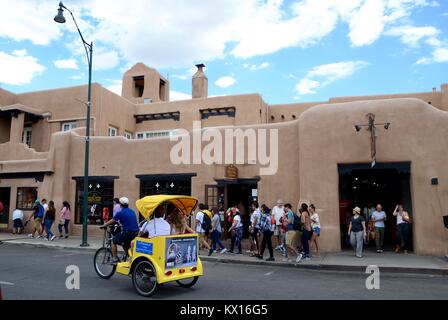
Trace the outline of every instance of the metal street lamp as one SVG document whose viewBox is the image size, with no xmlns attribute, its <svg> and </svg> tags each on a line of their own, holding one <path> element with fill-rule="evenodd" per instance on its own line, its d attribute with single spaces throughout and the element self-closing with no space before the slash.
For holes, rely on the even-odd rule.
<svg viewBox="0 0 448 320">
<path fill-rule="evenodd" d="M 83 215 L 82 217 L 83 221 L 82 240 L 81 247 L 88 247 L 89 245 L 87 241 L 87 227 L 88 205 L 88 188 L 89 166 L 89 154 L 90 132 L 90 118 L 91 96 L 92 63 L 93 47 L 93 42 L 87 43 L 84 38 L 72 13 L 68 8 L 63 5 L 62 0 L 59 4 L 58 12 L 54 19 L 55 22 L 60 23 L 65 23 L 66 20 L 63 14 L 65 8 L 71 15 L 83 43 L 85 49 L 88 62 L 89 72 L 88 86 L 88 90 L 86 108 L 87 113 L 86 118 L 86 132 L 85 155 L 83 188 L 84 190 L 83 195 Z"/>
</svg>

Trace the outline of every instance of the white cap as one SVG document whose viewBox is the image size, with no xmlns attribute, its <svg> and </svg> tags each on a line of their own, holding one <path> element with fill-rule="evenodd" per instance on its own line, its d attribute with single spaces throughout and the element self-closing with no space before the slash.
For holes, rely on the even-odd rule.
<svg viewBox="0 0 448 320">
<path fill-rule="evenodd" d="M 129 204 L 129 199 L 125 197 L 121 197 L 119 200 L 120 204 L 126 205 L 124 204 Z"/>
</svg>

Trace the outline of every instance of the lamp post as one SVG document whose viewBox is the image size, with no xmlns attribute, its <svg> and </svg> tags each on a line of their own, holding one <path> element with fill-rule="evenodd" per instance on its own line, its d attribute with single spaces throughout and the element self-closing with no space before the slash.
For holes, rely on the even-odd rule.
<svg viewBox="0 0 448 320">
<path fill-rule="evenodd" d="M 371 152 L 371 157 L 372 161 L 371 165 L 372 169 L 376 164 L 376 137 L 377 139 L 376 132 L 376 125 L 383 125 L 385 130 L 388 130 L 391 124 L 390 122 L 384 123 L 375 123 L 375 115 L 371 113 L 369 113 L 365 116 L 368 118 L 368 124 L 356 125 L 354 126 L 356 131 L 357 132 L 361 131 L 362 127 L 366 127 L 366 130 L 370 132 Z"/>
<path fill-rule="evenodd" d="M 82 240 L 81 247 L 88 247 L 89 245 L 87 241 L 87 226 L 88 204 L 88 188 L 89 166 L 89 155 L 90 133 L 90 118 L 91 96 L 92 61 L 93 47 L 93 42 L 89 43 L 86 42 L 80 30 L 72 12 L 68 8 L 63 5 L 62 0 L 59 4 L 58 12 L 54 19 L 55 22 L 60 23 L 65 23 L 66 20 L 63 14 L 64 9 L 68 11 L 72 17 L 85 49 L 88 62 L 89 73 L 88 86 L 88 90 L 86 108 L 86 132 L 85 155 L 84 167 L 83 192 L 83 201 L 82 220 L 83 224 L 82 235 Z"/>
</svg>

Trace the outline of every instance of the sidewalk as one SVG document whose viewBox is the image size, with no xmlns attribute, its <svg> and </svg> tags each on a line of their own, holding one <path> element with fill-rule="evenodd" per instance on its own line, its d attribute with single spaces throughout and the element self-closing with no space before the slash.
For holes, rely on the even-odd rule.
<svg viewBox="0 0 448 320">
<path fill-rule="evenodd" d="M 212 256 L 208 257 L 205 251 L 201 251 L 201 260 L 220 263 L 228 263 L 271 266 L 284 267 L 292 267 L 308 269 L 336 271 L 350 271 L 365 272 L 367 266 L 372 265 L 378 266 L 382 272 L 405 273 L 412 273 L 448 276 L 448 263 L 443 257 L 419 256 L 413 254 L 405 255 L 392 252 L 386 252 L 382 254 L 378 254 L 373 251 L 366 251 L 361 259 L 354 257 L 350 251 L 344 251 L 337 253 L 326 253 L 321 255 L 321 257 L 314 257 L 310 260 L 296 264 L 282 261 L 283 257 L 276 251 L 275 256 L 276 261 L 269 262 L 252 257 L 245 251 L 248 249 L 248 242 L 243 243 L 243 255 L 225 253 L 225 254 L 214 253 Z M 89 238 L 88 242 L 90 246 L 86 248 L 80 248 L 81 237 L 77 236 L 70 237 L 67 239 L 57 239 L 54 241 L 47 241 L 40 239 L 33 239 L 27 238 L 27 235 L 14 235 L 6 233 L 0 233 L 0 240 L 4 243 L 50 247 L 63 249 L 96 250 L 102 246 L 102 238 Z M 265 252 L 265 258 L 267 258 L 267 252 Z"/>
</svg>

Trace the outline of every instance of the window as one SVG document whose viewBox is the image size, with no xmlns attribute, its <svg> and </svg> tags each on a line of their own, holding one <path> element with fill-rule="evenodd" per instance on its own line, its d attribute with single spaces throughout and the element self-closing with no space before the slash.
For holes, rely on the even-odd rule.
<svg viewBox="0 0 448 320">
<path fill-rule="evenodd" d="M 126 139 L 132 139 L 132 133 L 130 133 L 126 131 L 125 131 L 123 135 Z"/>
<path fill-rule="evenodd" d="M 112 137 L 117 136 L 118 129 L 114 127 L 109 127 L 108 132 L 108 136 Z"/>
<path fill-rule="evenodd" d="M 143 95 L 145 83 L 144 78 L 144 76 L 135 76 L 137 77 L 133 77 L 134 83 L 134 92 L 133 96 L 136 98 L 141 98 Z"/>
<path fill-rule="evenodd" d="M 166 89 L 167 86 L 165 81 L 161 79 L 160 80 L 159 93 L 159 97 L 161 101 L 165 101 Z"/>
<path fill-rule="evenodd" d="M 29 210 L 33 209 L 35 200 L 37 199 L 37 188 L 35 187 L 21 187 L 17 188 L 17 197 L 16 206 L 18 209 L 25 210 Z"/>
<path fill-rule="evenodd" d="M 153 101 L 151 98 L 144 98 L 144 104 L 151 104 Z"/>
<path fill-rule="evenodd" d="M 22 140 L 23 141 L 21 142 L 25 144 L 29 146 L 27 147 L 31 147 L 32 129 L 32 127 L 30 126 L 25 126 L 23 130 Z"/>
<path fill-rule="evenodd" d="M 69 131 L 76 128 L 76 122 L 65 122 L 67 123 L 62 123 L 62 131 Z"/>
<path fill-rule="evenodd" d="M 88 224 L 96 225 L 100 225 L 104 223 L 103 218 L 103 211 L 109 211 L 109 217 L 112 217 L 113 211 L 114 185 L 114 178 L 89 178 L 88 195 Z M 75 224 L 82 224 L 83 194 L 83 180 L 79 179 L 77 182 L 75 212 Z"/>
<path fill-rule="evenodd" d="M 165 130 L 163 131 L 155 131 L 143 132 L 139 132 L 136 134 L 136 138 L 139 139 L 149 139 L 163 137 L 167 137 L 176 136 L 177 134 L 177 130 Z"/>
</svg>

